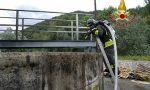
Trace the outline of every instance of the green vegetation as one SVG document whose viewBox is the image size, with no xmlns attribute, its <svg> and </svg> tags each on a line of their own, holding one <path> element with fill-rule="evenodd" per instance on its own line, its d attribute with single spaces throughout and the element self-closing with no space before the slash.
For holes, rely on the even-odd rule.
<svg viewBox="0 0 150 90">
<path fill-rule="evenodd" d="M 131 24 L 126 27 L 120 27 L 111 22 L 111 24 L 114 28 L 116 31 L 117 37 L 118 37 L 117 41 L 118 53 L 120 57 L 118 58 L 124 59 L 143 60 L 149 60 L 148 54 L 149 56 L 150 54 L 150 11 L 150 0 L 145 0 L 146 5 L 144 6 L 146 7 L 139 7 L 128 10 L 131 14 L 136 14 L 136 21 L 132 24 Z M 74 20 L 75 20 L 75 15 L 69 14 L 65 14 L 63 15 L 57 16 L 51 19 L 43 21 L 26 29 L 25 31 L 33 31 L 31 32 L 24 32 L 24 37 L 29 40 L 70 40 L 71 38 L 71 33 L 63 33 L 61 32 L 57 33 L 53 33 L 47 31 L 59 31 L 61 30 L 66 31 L 70 31 L 70 28 L 55 28 L 51 26 L 70 26 L 70 22 L 66 21 L 53 21 L 52 19 Z M 109 16 L 111 12 L 112 13 L 118 9 L 111 7 L 110 7 L 103 10 L 98 10 L 97 13 L 97 20 L 109 20 Z M 10 30 L 7 31 L 0 35 L 0 38 L 3 39 L 14 39 L 14 33 L 10 32 Z M 92 16 L 84 15 L 80 15 L 79 18 L 79 26 L 86 26 L 86 22 L 84 22 Z M 63 50 L 57 49 L 47 49 L 45 50 L 52 51 L 61 51 Z M 69 50 L 74 51 L 81 51 L 78 49 L 64 49 L 65 51 Z M 84 34 L 79 34 L 80 38 L 80 40 L 82 39 L 83 41 L 84 37 Z M 88 12 L 77 11 L 74 13 L 86 13 Z M 73 25 L 76 26 L 76 22 L 74 21 L 73 20 Z M 74 33 L 74 38 L 75 40 L 76 36 Z M 46 32 L 40 32 L 41 30 Z M 91 13 L 93 12 L 89 12 L 87 13 Z M 74 30 L 75 32 L 75 27 Z"/>
<path fill-rule="evenodd" d="M 3 33 L 0 34 L 0 39 L 3 40 L 14 40 L 15 38 L 15 34 L 13 33 L 11 28 L 7 28 L 7 30 Z"/>
<path fill-rule="evenodd" d="M 120 56 L 119 55 L 118 60 L 129 60 L 142 61 L 140 60 L 145 61 L 150 61 L 150 56 Z"/>
</svg>

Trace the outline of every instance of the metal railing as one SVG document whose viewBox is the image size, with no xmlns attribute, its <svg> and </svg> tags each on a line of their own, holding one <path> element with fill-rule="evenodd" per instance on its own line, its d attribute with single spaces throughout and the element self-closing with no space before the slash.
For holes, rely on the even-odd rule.
<svg viewBox="0 0 150 90">
<path fill-rule="evenodd" d="M 52 33 L 70 33 L 71 35 L 71 40 L 79 40 L 79 34 L 87 33 L 84 31 L 87 27 L 81 25 L 85 25 L 83 24 L 82 24 L 80 20 L 79 19 L 80 15 L 88 15 L 89 17 L 93 15 L 94 14 L 82 13 L 71 13 L 57 12 L 43 11 L 27 10 L 23 10 L 7 9 L 0 9 L 0 13 L 2 11 L 9 13 L 12 12 L 14 13 L 15 11 L 15 16 L 0 16 L 0 19 L 6 19 L 13 20 L 13 24 L 12 22 L 11 24 L 6 22 L 0 23 L 0 27 L 12 27 L 14 32 L 15 32 L 15 36 L 16 40 L 19 40 L 19 34 L 17 33 L 21 32 L 22 36 L 21 37 L 22 40 L 24 40 L 24 32 L 33 32 L 33 33 L 37 31 L 39 32 Z M 63 21 L 68 22 L 71 24 L 69 25 L 59 25 L 53 26 L 55 25 L 49 26 L 51 25 L 44 25 L 47 26 L 54 28 L 59 28 L 59 30 L 55 31 L 57 30 L 29 30 L 26 28 L 30 28 L 30 27 L 35 25 L 36 24 L 40 23 L 44 21 L 47 21 L 45 20 L 50 20 L 51 22 L 54 21 L 65 22 Z M 43 15 L 42 18 L 36 17 L 30 17 L 30 15 L 28 16 L 29 13 L 31 13 L 35 15 L 42 14 L 56 14 L 62 15 L 67 14 L 72 15 L 74 16 L 73 20 L 61 19 L 55 19 L 51 17 L 47 18 L 46 19 Z M 25 22 L 28 20 L 32 21 L 31 22 L 35 21 L 37 22 L 33 24 L 29 24 Z M 6 31 L 6 29 L 4 29 L 0 28 L 0 31 Z M 91 35 L 90 40 L 92 40 L 92 36 Z M 60 30 L 62 29 L 68 29 L 66 30 Z M 82 22 L 86 22 L 87 21 L 82 21 Z M 59 15 L 55 15 L 57 16 Z M 39 24 L 38 26 L 40 26 Z M 43 24 L 42 26 L 44 26 Z M 71 30 L 68 30 L 69 29 Z"/>
</svg>

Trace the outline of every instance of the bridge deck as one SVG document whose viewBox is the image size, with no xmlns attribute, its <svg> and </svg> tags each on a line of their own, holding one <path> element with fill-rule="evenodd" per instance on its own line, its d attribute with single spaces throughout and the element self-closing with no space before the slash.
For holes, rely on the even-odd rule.
<svg viewBox="0 0 150 90">
<path fill-rule="evenodd" d="M 96 42 L 94 41 L 53 41 L 43 40 L 45 41 L 41 40 L 0 40 L 0 48 L 34 48 L 32 47 L 37 48 L 42 48 L 57 47 L 73 47 L 77 48 L 84 47 L 96 47 Z"/>
</svg>

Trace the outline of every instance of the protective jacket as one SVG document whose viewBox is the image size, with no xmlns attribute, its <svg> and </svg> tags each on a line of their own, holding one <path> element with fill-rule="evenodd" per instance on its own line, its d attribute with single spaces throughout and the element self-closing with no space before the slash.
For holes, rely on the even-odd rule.
<svg viewBox="0 0 150 90">
<path fill-rule="evenodd" d="M 113 47 L 113 43 L 111 34 L 109 30 L 103 25 L 102 26 L 100 22 L 96 22 L 94 26 L 90 29 L 92 29 L 92 34 L 98 36 L 102 42 L 104 47 L 104 48 Z"/>
</svg>

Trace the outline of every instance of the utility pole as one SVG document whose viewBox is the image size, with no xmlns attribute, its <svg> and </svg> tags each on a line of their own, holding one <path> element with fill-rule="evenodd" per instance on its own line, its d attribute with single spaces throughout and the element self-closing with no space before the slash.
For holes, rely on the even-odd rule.
<svg viewBox="0 0 150 90">
<path fill-rule="evenodd" d="M 97 8 L 96 4 L 96 0 L 94 0 L 94 19 L 96 20 Z"/>
</svg>

